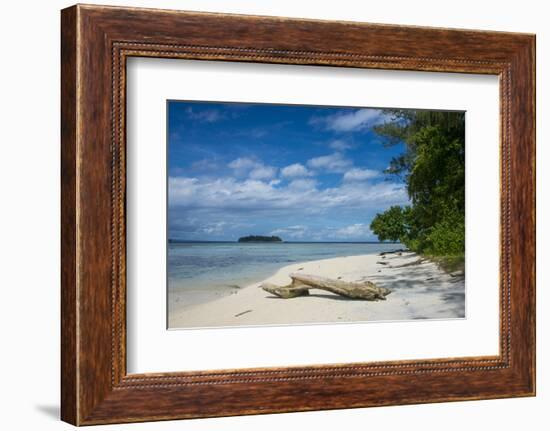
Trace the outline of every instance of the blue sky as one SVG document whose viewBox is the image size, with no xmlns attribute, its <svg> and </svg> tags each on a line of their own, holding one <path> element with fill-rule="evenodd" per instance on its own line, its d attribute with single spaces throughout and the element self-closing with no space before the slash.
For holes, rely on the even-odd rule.
<svg viewBox="0 0 550 431">
<path fill-rule="evenodd" d="M 403 145 L 384 147 L 382 139 L 373 132 L 372 127 L 388 120 L 388 116 L 378 109 L 259 104 L 168 101 L 168 215 L 169 239 L 231 241 L 246 235 L 277 235 L 288 241 L 368 241 L 377 240 L 368 227 L 374 215 L 392 205 L 409 203 L 403 182 L 382 173 L 391 159 L 403 151 Z"/>
</svg>

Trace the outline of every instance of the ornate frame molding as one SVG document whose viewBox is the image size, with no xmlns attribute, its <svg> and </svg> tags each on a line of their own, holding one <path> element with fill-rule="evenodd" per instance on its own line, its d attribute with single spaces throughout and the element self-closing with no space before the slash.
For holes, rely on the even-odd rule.
<svg viewBox="0 0 550 431">
<path fill-rule="evenodd" d="M 337 408 L 533 395 L 535 370 L 534 217 L 534 35 L 299 20 L 77 5 L 62 12 L 62 419 L 74 424 L 89 424 Z M 132 56 L 389 69 L 494 74 L 500 76 L 501 132 L 501 208 L 500 355 L 493 357 L 476 357 L 237 370 L 127 375 L 126 370 L 125 154 L 126 150 L 126 59 Z M 341 36 L 336 42 L 328 36 L 336 32 Z M 299 395 L 305 391 L 310 395 L 306 401 Z M 205 32 L 206 27 L 219 29 Z"/>
</svg>

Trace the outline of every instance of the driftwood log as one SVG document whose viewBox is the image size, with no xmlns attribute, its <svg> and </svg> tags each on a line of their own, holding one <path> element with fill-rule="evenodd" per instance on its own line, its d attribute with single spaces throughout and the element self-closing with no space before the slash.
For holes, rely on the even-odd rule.
<svg viewBox="0 0 550 431">
<path fill-rule="evenodd" d="M 279 286 L 269 283 L 263 283 L 261 286 L 263 290 L 282 298 L 287 299 L 296 297 L 309 295 L 309 290 L 315 288 L 353 299 L 359 299 L 372 301 L 385 300 L 387 295 L 392 292 L 389 289 L 377 286 L 373 283 L 369 281 L 361 282 L 348 282 L 312 275 L 293 273 L 290 276 L 292 281 L 289 285 L 283 286 Z"/>
<path fill-rule="evenodd" d="M 287 299 L 296 297 L 301 296 L 309 296 L 309 289 L 312 287 L 303 284 L 292 279 L 292 281 L 289 285 L 285 286 L 278 286 L 274 284 L 268 283 L 264 283 L 261 285 L 262 289 L 270 293 L 282 298 Z"/>
</svg>

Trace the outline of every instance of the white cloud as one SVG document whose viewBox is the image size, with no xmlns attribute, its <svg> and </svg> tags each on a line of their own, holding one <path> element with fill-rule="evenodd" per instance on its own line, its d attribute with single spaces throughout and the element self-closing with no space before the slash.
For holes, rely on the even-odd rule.
<svg viewBox="0 0 550 431">
<path fill-rule="evenodd" d="M 242 224 L 242 222 L 231 217 L 227 220 L 220 220 L 219 214 L 212 217 L 205 216 L 204 214 L 198 214 L 192 215 L 188 212 L 181 213 L 177 211 L 171 211 L 169 215 L 169 230 L 173 233 L 175 238 L 179 238 L 184 237 L 190 239 L 204 239 L 205 235 L 211 238 L 213 237 L 222 238 L 228 234 L 234 237 L 233 232 L 245 226 L 251 226 L 251 223 Z"/>
<path fill-rule="evenodd" d="M 344 151 L 353 148 L 354 146 L 350 143 L 346 141 L 339 139 L 338 139 L 329 143 L 329 147 L 335 150 L 340 151 Z"/>
<path fill-rule="evenodd" d="M 245 157 L 241 158 L 238 158 L 232 161 L 228 164 L 228 167 L 235 170 L 239 170 L 244 169 L 248 170 L 253 168 L 257 166 L 258 162 L 252 159 Z"/>
<path fill-rule="evenodd" d="M 369 169 L 353 168 L 347 171 L 346 171 L 343 177 L 343 181 L 363 181 L 374 178 L 379 176 L 379 172 Z"/>
<path fill-rule="evenodd" d="M 249 173 L 249 177 L 252 179 L 262 180 L 274 178 L 277 174 L 277 168 L 269 166 L 262 165 L 255 168 Z"/>
<path fill-rule="evenodd" d="M 207 234 L 222 233 L 227 223 L 223 221 L 219 221 L 221 222 L 209 223 L 202 227 L 202 231 Z"/>
<path fill-rule="evenodd" d="M 218 164 L 213 160 L 209 159 L 202 159 L 192 163 L 191 168 L 192 169 L 201 171 L 214 170 L 218 168 Z"/>
<path fill-rule="evenodd" d="M 245 157 L 241 157 L 229 162 L 228 167 L 232 169 L 236 175 L 240 177 L 244 176 L 248 176 L 252 179 L 259 180 L 273 179 L 277 174 L 277 168 L 271 166 L 265 165 L 260 161 Z"/>
<path fill-rule="evenodd" d="M 299 163 L 294 163 L 296 164 L 289 165 L 285 167 L 281 170 L 281 175 L 288 178 L 295 177 L 303 177 L 312 175 L 305 166 Z"/>
<path fill-rule="evenodd" d="M 361 238 L 372 235 L 370 228 L 365 224 L 361 223 L 358 223 L 350 225 L 337 229 L 333 234 L 338 237 L 350 238 Z"/>
<path fill-rule="evenodd" d="M 316 186 L 317 182 L 315 180 L 311 179 L 306 179 L 300 178 L 302 179 L 296 179 L 290 182 L 288 186 L 289 189 L 300 190 L 314 190 Z"/>
<path fill-rule="evenodd" d="M 297 225 L 277 228 L 271 231 L 269 235 L 278 235 L 288 240 L 304 240 L 304 239 L 317 241 L 330 240 L 362 241 L 375 238 L 368 225 L 364 223 L 356 223 L 347 226 L 339 227 L 329 225 L 313 228 L 309 226 Z"/>
<path fill-rule="evenodd" d="M 323 117 L 315 117 L 310 120 L 310 124 L 320 125 L 329 130 L 332 130 L 338 132 L 350 132 L 362 130 L 384 122 L 387 117 L 381 110 L 377 109 L 362 108 L 349 111 L 341 112 Z"/>
<path fill-rule="evenodd" d="M 331 188 L 320 188 L 312 178 L 296 178 L 287 184 L 274 180 L 258 180 L 230 176 L 221 178 L 203 177 L 194 178 L 182 177 L 169 177 L 169 215 L 170 231 L 177 237 L 204 239 L 205 237 L 231 239 L 250 233 L 264 234 L 272 230 L 271 234 L 290 240 L 368 240 L 374 238 L 368 227 L 369 221 L 375 213 L 383 210 L 392 205 L 402 205 L 410 203 L 404 184 L 386 181 L 373 184 L 365 181 L 343 182 Z M 347 225 L 334 225 L 343 220 L 349 220 Z M 289 222 L 289 227 L 278 224 Z"/>
<path fill-rule="evenodd" d="M 297 179 L 284 186 L 270 182 L 251 179 L 238 180 L 232 177 L 218 178 L 203 178 L 169 177 L 169 201 L 170 207 L 196 208 L 216 208 L 226 210 L 245 210 L 249 212 L 263 212 L 273 210 L 285 210 L 289 215 L 318 213 L 332 209 L 372 211 L 377 208 L 384 208 L 389 205 L 396 205 L 409 203 L 404 184 L 385 182 L 374 184 L 366 182 L 345 182 L 334 188 L 318 189 L 314 180 L 305 178 Z"/>
<path fill-rule="evenodd" d="M 191 106 L 187 110 L 187 114 L 189 118 L 195 120 L 203 122 L 212 123 L 217 122 L 225 118 L 225 114 L 217 110 L 213 109 L 196 111 Z"/>
<path fill-rule="evenodd" d="M 173 202 L 186 202 L 192 200 L 194 197 L 195 192 L 200 185 L 198 178 L 174 177 L 169 177 L 169 190 L 170 198 L 175 200 Z"/>
<path fill-rule="evenodd" d="M 270 235 L 280 235 L 286 238 L 288 237 L 292 239 L 303 239 L 309 231 L 308 227 L 301 225 L 290 226 L 276 229 L 270 232 Z"/>
<path fill-rule="evenodd" d="M 340 153 L 337 152 L 332 154 L 318 157 L 308 160 L 307 164 L 310 168 L 317 169 L 321 169 L 330 172 L 343 173 L 347 169 L 354 163 L 349 159 L 346 158 Z"/>
</svg>

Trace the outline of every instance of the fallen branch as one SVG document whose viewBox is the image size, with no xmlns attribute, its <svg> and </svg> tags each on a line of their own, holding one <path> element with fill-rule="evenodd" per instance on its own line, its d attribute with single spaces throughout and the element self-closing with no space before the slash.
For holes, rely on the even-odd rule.
<svg viewBox="0 0 550 431">
<path fill-rule="evenodd" d="M 252 312 L 254 310 L 248 310 L 241 312 L 235 315 L 234 317 L 239 317 L 245 314 Z"/>
<path fill-rule="evenodd" d="M 402 268 L 412 266 L 419 265 L 427 261 L 427 259 L 420 258 L 416 260 L 414 260 L 414 261 L 399 265 L 394 265 L 390 267 L 392 268 Z"/>
<path fill-rule="evenodd" d="M 385 300 L 385 298 L 391 291 L 386 288 L 376 286 L 373 282 L 367 281 L 359 283 L 341 281 L 318 276 L 294 273 L 289 275 L 294 281 L 302 283 L 315 288 L 331 292 L 343 296 L 355 299 L 378 300 L 378 299 Z"/>
<path fill-rule="evenodd" d="M 304 286 L 302 285 L 299 287 L 292 286 L 292 284 L 287 286 L 279 286 L 269 283 L 263 283 L 261 286 L 263 290 L 282 298 L 286 299 L 293 298 L 301 296 L 309 296 L 309 286 Z"/>
<path fill-rule="evenodd" d="M 286 286 L 279 286 L 269 283 L 263 283 L 261 286 L 263 290 L 285 299 L 309 295 L 309 289 L 315 288 L 353 299 L 360 299 L 373 301 L 380 300 L 385 300 L 387 295 L 392 292 L 389 289 L 377 286 L 373 283 L 369 281 L 358 283 L 341 281 L 312 275 L 294 273 L 290 275 L 292 282 Z"/>
<path fill-rule="evenodd" d="M 397 254 L 405 252 L 409 252 L 411 250 L 407 249 L 396 249 L 398 250 L 387 251 L 379 253 L 379 256 L 382 256 L 390 254 Z"/>
</svg>

